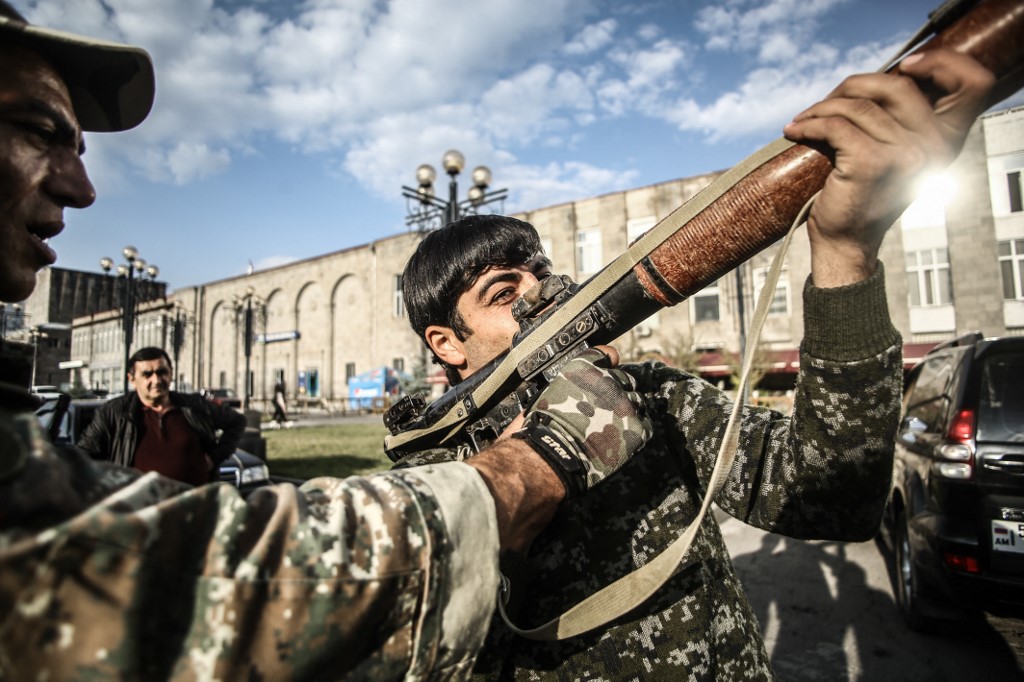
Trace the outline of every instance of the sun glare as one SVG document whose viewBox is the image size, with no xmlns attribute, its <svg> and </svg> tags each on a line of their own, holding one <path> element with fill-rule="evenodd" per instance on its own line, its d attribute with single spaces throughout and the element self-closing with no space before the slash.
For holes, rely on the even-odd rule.
<svg viewBox="0 0 1024 682">
<path fill-rule="evenodd" d="M 957 182 L 949 175 L 944 173 L 925 177 L 919 182 L 917 197 L 904 213 L 902 217 L 902 225 L 904 229 L 912 229 L 918 227 L 945 225 L 945 208 L 948 203 L 955 195 L 957 188 Z"/>
</svg>

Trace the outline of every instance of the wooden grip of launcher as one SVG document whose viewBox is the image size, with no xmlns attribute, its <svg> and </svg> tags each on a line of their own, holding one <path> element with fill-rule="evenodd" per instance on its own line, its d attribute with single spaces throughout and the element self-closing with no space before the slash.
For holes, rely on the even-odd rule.
<svg viewBox="0 0 1024 682">
<path fill-rule="evenodd" d="M 801 209 L 814 193 L 821 189 L 833 167 L 827 157 L 803 145 L 795 145 L 755 169 L 653 251 L 633 272 L 647 293 L 664 307 L 676 304 L 784 236 Z M 1024 3 L 1020 0 L 988 0 L 982 2 L 914 52 L 920 52 L 942 47 L 968 54 L 991 71 L 997 77 L 997 83 L 986 106 L 991 106 L 1017 91 L 1024 81 Z M 662 281 L 650 276 L 646 268 L 655 269 Z"/>
</svg>

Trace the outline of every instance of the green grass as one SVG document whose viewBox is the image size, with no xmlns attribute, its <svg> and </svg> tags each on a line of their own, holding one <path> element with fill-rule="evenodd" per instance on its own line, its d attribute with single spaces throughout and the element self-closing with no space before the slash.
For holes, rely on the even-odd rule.
<svg viewBox="0 0 1024 682">
<path fill-rule="evenodd" d="M 353 475 L 363 475 L 389 469 L 392 463 L 383 451 L 383 441 L 388 430 L 381 424 L 347 424 L 343 425 L 314 426 L 275 431 L 264 430 L 262 434 L 267 442 L 267 458 L 271 475 L 295 478 L 304 480 L 318 476 L 346 477 Z"/>
</svg>

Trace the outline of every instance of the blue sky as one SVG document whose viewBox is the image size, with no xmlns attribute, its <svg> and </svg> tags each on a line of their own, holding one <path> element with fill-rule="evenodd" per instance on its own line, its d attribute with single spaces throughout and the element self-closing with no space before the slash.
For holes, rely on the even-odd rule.
<svg viewBox="0 0 1024 682">
<path fill-rule="evenodd" d="M 406 230 L 401 185 L 414 185 L 415 167 L 424 162 L 438 167 L 447 148 L 462 150 L 469 170 L 482 163 L 492 169 L 495 187 L 508 187 L 510 213 L 727 168 L 776 137 L 791 116 L 823 96 L 847 74 L 875 69 L 919 26 L 940 0 L 718 0 L 710 3 L 675 0 L 477 0 L 103 0 L 13 0 L 32 22 L 144 46 L 155 59 L 158 93 L 153 113 L 138 129 L 122 134 L 90 134 L 86 162 L 100 197 L 91 209 L 66 212 L 67 230 L 53 241 L 62 267 L 97 271 L 101 256 L 118 257 L 123 245 L 134 244 L 173 289 L 245 273 L 250 261 L 259 269 L 360 244 Z M 466 171 L 460 176 L 462 192 L 470 183 Z"/>
</svg>

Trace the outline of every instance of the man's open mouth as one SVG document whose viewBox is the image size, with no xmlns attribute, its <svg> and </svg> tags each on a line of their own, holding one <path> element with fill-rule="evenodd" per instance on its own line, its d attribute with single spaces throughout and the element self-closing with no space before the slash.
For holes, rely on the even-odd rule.
<svg viewBox="0 0 1024 682">
<path fill-rule="evenodd" d="M 45 244 L 48 239 L 60 234 L 64 228 L 64 223 L 60 220 L 55 221 L 37 222 L 27 226 L 29 233 Z"/>
</svg>

